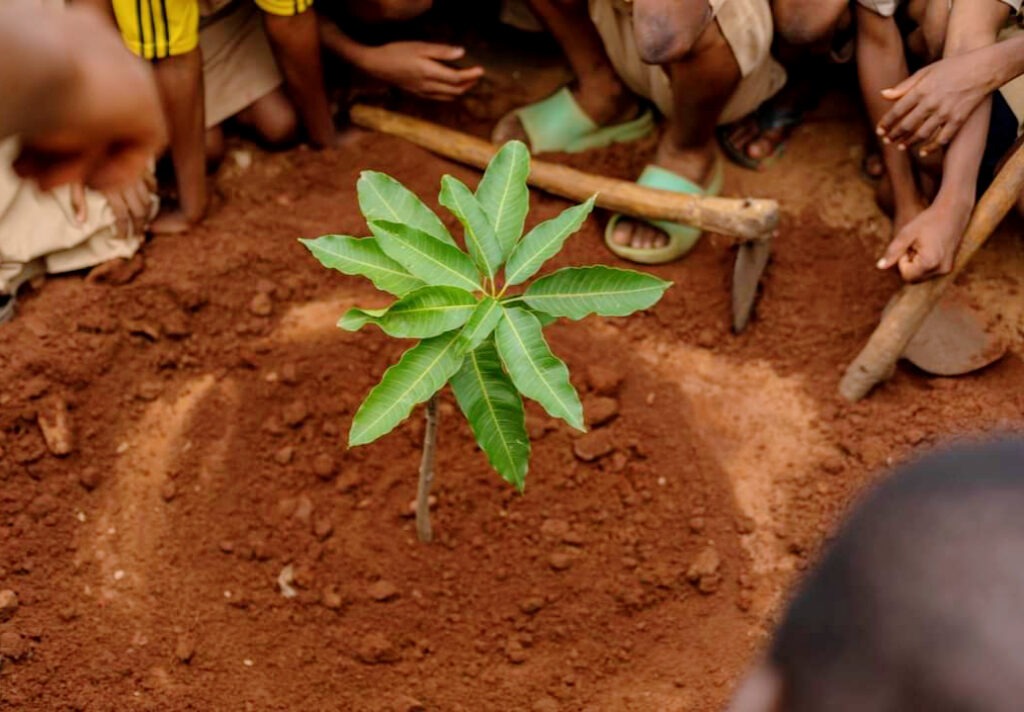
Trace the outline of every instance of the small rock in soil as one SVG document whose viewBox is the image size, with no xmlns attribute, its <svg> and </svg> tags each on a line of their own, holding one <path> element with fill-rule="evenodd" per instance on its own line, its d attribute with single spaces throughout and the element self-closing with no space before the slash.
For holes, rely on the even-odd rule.
<svg viewBox="0 0 1024 712">
<path fill-rule="evenodd" d="M 570 526 L 568 522 L 564 520 L 555 518 L 550 518 L 543 521 L 540 528 L 540 533 L 546 538 L 555 539 L 559 540 L 569 532 Z"/>
<path fill-rule="evenodd" d="M 188 664 L 194 656 L 196 649 L 196 641 L 195 637 L 189 634 L 185 634 L 179 636 L 176 642 L 174 653 L 179 662 L 183 664 Z"/>
<path fill-rule="evenodd" d="M 293 598 L 297 596 L 297 592 L 291 585 L 294 581 L 294 568 L 291 563 L 282 568 L 277 578 L 277 582 L 281 595 L 286 598 Z"/>
<path fill-rule="evenodd" d="M 617 394 L 624 379 L 622 374 L 618 370 L 603 364 L 593 364 L 587 368 L 587 381 L 592 391 L 603 396 L 613 396 Z"/>
<path fill-rule="evenodd" d="M 550 555 L 548 561 L 550 567 L 556 571 L 563 571 L 571 567 L 572 560 L 571 556 L 564 552 L 555 552 Z"/>
<path fill-rule="evenodd" d="M 273 302 L 269 294 L 265 292 L 260 292 L 253 297 L 249 304 L 249 310 L 253 315 L 261 317 L 269 317 L 273 312 Z"/>
<path fill-rule="evenodd" d="M 325 516 L 317 516 L 314 521 L 314 534 L 319 540 L 323 541 L 330 537 L 333 532 L 333 524 L 330 519 Z"/>
<path fill-rule="evenodd" d="M 593 462 L 613 452 L 615 449 L 610 436 L 607 431 L 601 430 L 596 430 L 585 434 L 576 440 L 573 446 L 573 450 L 576 457 L 585 462 Z"/>
<path fill-rule="evenodd" d="M 703 517 L 695 516 L 696 517 L 691 517 L 688 523 L 692 533 L 699 534 L 705 530 L 706 523 Z"/>
<path fill-rule="evenodd" d="M 280 465 L 284 466 L 291 463 L 294 455 L 294 447 L 290 446 L 283 446 L 274 453 L 274 460 Z"/>
<path fill-rule="evenodd" d="M 73 434 L 66 401 L 59 397 L 46 399 L 41 405 L 37 414 L 37 422 L 43 435 L 47 447 L 53 455 L 60 457 L 68 455 L 72 450 L 74 446 Z"/>
<path fill-rule="evenodd" d="M 301 400 L 297 400 L 285 407 L 283 414 L 283 422 L 290 427 L 295 428 L 299 427 L 309 416 L 309 412 L 305 402 Z"/>
<path fill-rule="evenodd" d="M 174 480 L 166 479 L 161 486 L 160 491 L 162 499 L 166 502 L 171 502 L 175 497 L 177 493 L 177 488 Z"/>
<path fill-rule="evenodd" d="M 695 584 L 701 593 L 710 594 L 716 592 L 721 581 L 719 571 L 721 564 L 720 556 L 714 547 L 708 546 L 701 551 L 686 572 L 686 579 L 691 583 Z"/>
<path fill-rule="evenodd" d="M 137 399 L 149 402 L 157 399 L 161 394 L 163 390 L 163 385 L 158 381 L 145 381 L 138 386 L 135 394 Z"/>
<path fill-rule="evenodd" d="M 584 411 L 588 426 L 593 427 L 600 427 L 610 422 L 618 416 L 619 412 L 619 402 L 613 398 L 602 396 L 588 396 L 583 400 Z"/>
<path fill-rule="evenodd" d="M 321 597 L 321 601 L 325 607 L 331 610 L 337 610 L 341 608 L 343 604 L 343 598 L 339 592 L 333 587 L 329 587 L 324 589 Z"/>
<path fill-rule="evenodd" d="M 356 656 L 358 660 L 366 664 L 387 664 L 397 662 L 400 658 L 399 651 L 383 633 L 370 633 L 360 640 L 356 648 Z"/>
<path fill-rule="evenodd" d="M 310 524 L 313 512 L 313 504 L 311 499 L 305 495 L 300 495 L 296 500 L 296 505 L 293 516 L 299 521 L 306 525 Z"/>
<path fill-rule="evenodd" d="M 509 662 L 517 665 L 526 662 L 527 658 L 526 652 L 522 645 L 518 640 L 510 639 L 506 645 L 505 650 L 506 657 Z"/>
<path fill-rule="evenodd" d="M 519 606 L 520 610 L 525 614 L 532 615 L 540 611 L 544 605 L 544 599 L 538 596 L 534 596 L 526 599 L 521 602 Z"/>
<path fill-rule="evenodd" d="M 19 601 L 17 595 L 13 590 L 6 589 L 0 591 L 0 622 L 5 622 L 11 619 L 17 611 L 19 606 Z"/>
<path fill-rule="evenodd" d="M 11 630 L 6 630 L 0 633 L 0 658 L 5 658 L 14 661 L 18 661 L 24 658 L 28 652 L 28 642 L 22 635 L 15 631 Z"/>
<path fill-rule="evenodd" d="M 84 468 L 79 474 L 79 482 L 86 490 L 91 491 L 97 487 L 100 481 L 100 477 L 99 470 L 94 467 L 90 466 Z"/>
<path fill-rule="evenodd" d="M 313 471 L 321 480 L 329 480 L 336 472 L 336 464 L 334 458 L 330 455 L 326 453 L 322 453 L 314 458 L 313 465 Z"/>
<path fill-rule="evenodd" d="M 373 601 L 382 602 L 386 602 L 398 598 L 399 593 L 395 585 L 385 580 L 380 580 L 370 585 L 368 589 L 368 594 Z"/>
<path fill-rule="evenodd" d="M 294 363 L 285 363 L 281 369 L 281 378 L 282 382 L 288 385 L 295 385 L 298 381 L 297 369 Z"/>
</svg>

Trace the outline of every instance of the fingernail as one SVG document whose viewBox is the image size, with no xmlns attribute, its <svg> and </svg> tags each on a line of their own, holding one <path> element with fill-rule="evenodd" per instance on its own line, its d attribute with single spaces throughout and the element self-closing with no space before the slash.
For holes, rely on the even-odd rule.
<svg viewBox="0 0 1024 712">
<path fill-rule="evenodd" d="M 888 265 L 885 259 L 883 258 L 876 263 L 876 267 L 882 270 L 886 269 Z"/>
<path fill-rule="evenodd" d="M 890 145 L 891 144 L 891 140 L 887 137 L 884 137 L 883 139 L 883 143 L 886 145 Z"/>
<path fill-rule="evenodd" d="M 876 127 L 876 135 L 881 136 L 879 137 L 885 136 L 885 132 L 886 133 L 884 129 L 880 127 Z"/>
<path fill-rule="evenodd" d="M 903 144 L 899 144 L 897 147 L 899 151 L 904 152 L 906 151 L 906 146 Z"/>
</svg>

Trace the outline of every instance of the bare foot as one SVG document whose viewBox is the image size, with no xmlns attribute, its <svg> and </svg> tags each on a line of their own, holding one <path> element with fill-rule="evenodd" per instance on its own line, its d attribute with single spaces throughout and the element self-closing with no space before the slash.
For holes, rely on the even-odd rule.
<svg viewBox="0 0 1024 712">
<path fill-rule="evenodd" d="M 182 210 L 176 208 L 169 210 L 162 210 L 153 221 L 149 224 L 149 230 L 153 235 L 164 234 L 180 234 L 189 231 L 194 226 L 194 222 L 188 219 Z"/>
<path fill-rule="evenodd" d="M 706 146 L 698 149 L 680 150 L 673 146 L 667 132 L 660 141 L 654 164 L 687 178 L 699 185 L 706 185 L 710 178 L 716 162 L 716 150 L 713 142 Z M 670 237 L 662 230 L 647 223 L 624 217 L 617 222 L 611 238 L 614 244 L 639 249 L 658 249 L 668 245 Z"/>
<path fill-rule="evenodd" d="M 598 126 L 608 126 L 636 119 L 641 114 L 641 107 L 635 95 L 630 92 L 617 77 L 589 79 L 586 83 L 580 82 L 571 89 L 572 95 L 585 114 Z M 499 144 L 512 140 L 519 140 L 529 145 L 529 138 L 517 114 L 510 112 L 497 123 L 492 133 L 492 142 Z"/>
</svg>

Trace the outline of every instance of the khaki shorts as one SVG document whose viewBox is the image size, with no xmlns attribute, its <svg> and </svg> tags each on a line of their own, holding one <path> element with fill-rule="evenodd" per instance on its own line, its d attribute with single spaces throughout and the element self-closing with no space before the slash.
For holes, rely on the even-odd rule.
<svg viewBox="0 0 1024 712">
<path fill-rule="evenodd" d="M 768 0 L 710 0 L 716 20 L 738 63 L 743 78 L 719 118 L 720 123 L 728 123 L 748 115 L 779 91 L 786 81 L 785 70 L 770 55 L 773 33 L 773 22 Z M 590 14 L 614 67 L 624 82 L 636 93 L 654 102 L 663 114 L 670 117 L 674 108 L 670 78 L 662 67 L 644 63 L 639 54 L 634 33 L 631 3 L 626 0 L 590 0 Z"/>
<path fill-rule="evenodd" d="M 218 125 L 278 88 L 283 80 L 263 28 L 261 11 L 253 2 L 242 1 L 213 17 L 200 27 L 199 44 L 202 49 L 205 99 L 205 120 L 208 128 Z"/>
<path fill-rule="evenodd" d="M 0 142 L 0 293 L 8 293 L 25 279 L 27 275 L 41 272 L 58 273 L 91 267 L 111 259 L 131 257 L 142 245 L 142 235 L 121 235 L 115 226 L 115 219 L 109 206 L 101 194 L 86 190 L 87 218 L 83 224 L 76 223 L 71 203 L 69 188 L 65 187 L 46 193 L 41 192 L 32 184 L 17 177 L 11 168 L 17 147 L 15 139 Z"/>
</svg>

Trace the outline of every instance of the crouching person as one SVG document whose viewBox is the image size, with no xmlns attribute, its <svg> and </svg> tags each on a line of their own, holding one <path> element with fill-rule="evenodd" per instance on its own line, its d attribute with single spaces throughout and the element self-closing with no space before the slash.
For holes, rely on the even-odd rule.
<svg viewBox="0 0 1024 712">
<path fill-rule="evenodd" d="M 715 127 L 744 117 L 777 92 L 785 82 L 785 72 L 770 54 L 773 32 L 772 13 L 766 0 L 529 0 L 531 9 L 560 43 L 576 76 L 575 84 L 538 103 L 514 111 L 499 122 L 492 137 L 498 142 L 516 138 L 526 141 L 534 152 L 555 151 L 575 152 L 638 139 L 654 130 L 654 117 L 646 102 L 652 102 L 667 121 L 654 161 L 638 178 L 641 185 L 696 195 L 716 195 L 722 190 L 723 166 L 715 141 Z M 688 253 L 700 237 L 699 229 L 666 222 L 646 223 L 615 215 L 606 230 L 606 244 L 617 256 L 647 264 L 670 262 Z"/>
<path fill-rule="evenodd" d="M 1015 441 L 935 455 L 912 465 L 881 486 L 855 510 L 790 605 L 766 655 L 743 682 L 728 712 L 830 712 L 957 711 L 1014 712 L 1024 699 L 1024 658 L 1018 652 L 1024 643 L 1024 617 L 1019 606 L 1024 597 L 1024 519 L 1019 515 L 1024 504 L 1024 444 Z"/>
<path fill-rule="evenodd" d="M 0 143 L 0 325 L 14 316 L 18 290 L 29 280 L 46 273 L 60 273 L 90 268 L 115 259 L 132 257 L 143 243 L 146 225 L 156 214 L 158 203 L 149 183 L 141 181 L 124 189 L 102 193 L 87 189 L 62 187 L 46 193 L 30 182 L 18 178 L 11 167 L 17 148 L 17 140 L 9 139 Z"/>
</svg>

